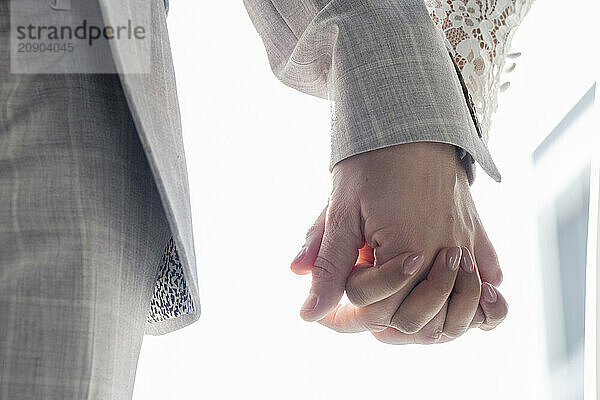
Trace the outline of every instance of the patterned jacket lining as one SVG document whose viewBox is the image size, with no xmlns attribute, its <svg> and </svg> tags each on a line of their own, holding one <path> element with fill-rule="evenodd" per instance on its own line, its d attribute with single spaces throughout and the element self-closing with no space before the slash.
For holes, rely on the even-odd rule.
<svg viewBox="0 0 600 400">
<path fill-rule="evenodd" d="M 182 315 L 196 313 L 195 307 L 187 285 L 182 266 L 180 262 L 175 244 L 172 237 L 171 237 L 163 253 L 151 303 L 151 306 L 146 320 L 150 324 L 175 318 Z"/>
</svg>

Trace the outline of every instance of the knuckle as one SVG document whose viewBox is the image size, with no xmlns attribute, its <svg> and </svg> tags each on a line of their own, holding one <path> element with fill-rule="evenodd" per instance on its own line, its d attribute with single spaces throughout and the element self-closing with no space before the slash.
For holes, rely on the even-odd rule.
<svg viewBox="0 0 600 400">
<path fill-rule="evenodd" d="M 499 286 L 503 281 L 503 273 L 499 265 L 499 264 L 496 265 L 498 266 L 497 268 L 495 280 L 493 283 L 495 286 Z"/>
<path fill-rule="evenodd" d="M 500 265 L 497 253 L 496 253 L 495 249 L 491 243 L 489 243 L 490 253 L 489 253 L 492 260 L 493 264 L 499 268 L 500 268 Z"/>
<path fill-rule="evenodd" d="M 475 304 L 479 304 L 482 292 L 481 291 L 481 281 L 478 279 L 472 281 L 467 285 L 458 289 L 456 287 L 451 289 L 452 296 L 459 298 L 462 303 Z"/>
<path fill-rule="evenodd" d="M 452 282 L 445 281 L 441 279 L 428 279 L 427 280 L 429 288 L 433 295 L 434 295 L 441 299 L 445 299 L 449 297 L 451 293 L 453 288 L 451 285 Z"/>
<path fill-rule="evenodd" d="M 374 304 L 367 307 L 362 307 L 357 309 L 356 313 L 356 317 L 358 321 L 360 321 L 363 327 L 364 328 L 372 332 L 375 331 L 380 331 L 389 327 L 390 327 L 389 322 L 391 318 L 384 304 Z"/>
<path fill-rule="evenodd" d="M 486 316 L 484 323 L 479 328 L 486 331 L 492 330 L 504 321 L 507 315 L 508 311 L 508 307 L 505 303 L 501 308 L 500 311 L 489 316 Z"/>
<path fill-rule="evenodd" d="M 459 219 L 454 209 L 448 209 L 444 212 L 443 210 L 441 218 L 449 227 L 454 227 L 456 226 Z"/>
<path fill-rule="evenodd" d="M 453 327 L 447 328 L 444 329 L 444 335 L 452 339 L 454 339 L 462 335 L 468 328 L 469 327 L 462 324 Z"/>
<path fill-rule="evenodd" d="M 395 314 L 391 321 L 389 325 L 394 328 L 404 333 L 409 334 L 413 334 L 418 332 L 422 328 L 422 324 L 418 321 L 413 318 L 406 316 L 401 313 L 399 314 Z"/>
<path fill-rule="evenodd" d="M 428 336 L 423 335 L 425 336 L 421 336 L 418 341 L 421 343 L 419 344 L 427 345 L 431 345 L 439 343 L 439 338 L 432 337 L 427 335 Z"/>
<path fill-rule="evenodd" d="M 401 343 L 391 340 L 384 335 L 380 335 L 376 333 L 372 332 L 372 336 L 378 341 L 385 344 L 397 346 L 404 345 L 404 343 Z"/>
<path fill-rule="evenodd" d="M 379 332 L 389 327 L 385 324 L 378 321 L 367 321 L 363 324 L 365 329 L 371 332 Z"/>
<path fill-rule="evenodd" d="M 398 288 L 391 282 L 387 280 L 383 280 L 379 282 L 366 281 L 365 279 L 360 279 L 356 280 L 351 273 L 346 282 L 346 293 L 349 301 L 354 305 L 358 307 L 363 307 L 377 302 L 397 292 Z M 370 267 L 374 269 L 378 267 Z"/>
<path fill-rule="evenodd" d="M 462 293 L 460 296 L 464 298 L 466 303 L 468 304 L 472 304 L 476 305 L 479 304 L 481 296 L 481 291 L 479 290 L 473 289 L 466 293 Z"/>
<path fill-rule="evenodd" d="M 481 324 L 479 328 L 485 331 L 490 331 L 494 329 L 499 325 L 501 321 L 498 321 L 492 324 L 488 323 Z"/>
<path fill-rule="evenodd" d="M 439 342 L 442 336 L 442 330 L 438 328 L 434 329 L 429 329 L 421 333 L 421 340 L 422 344 L 435 344 Z"/>
<path fill-rule="evenodd" d="M 494 316 L 494 320 L 496 321 L 496 325 L 497 325 L 504 321 L 506 318 L 508 312 L 508 308 L 507 307 L 503 307 L 501 311 L 501 312 Z"/>
<path fill-rule="evenodd" d="M 312 272 L 313 279 L 324 282 L 332 282 L 337 280 L 335 264 L 326 258 L 322 256 L 318 255 L 316 259 L 313 267 Z"/>
<path fill-rule="evenodd" d="M 487 319 L 493 321 L 497 321 L 497 323 L 499 323 L 503 321 L 506 317 L 508 312 L 508 305 L 506 302 L 502 301 L 497 301 L 496 305 L 495 305 L 494 309 L 488 311 L 487 313 L 488 317 Z"/>
<path fill-rule="evenodd" d="M 401 253 L 400 249 L 410 249 L 408 248 L 419 249 L 425 243 L 427 243 L 426 231 L 410 224 L 406 225 L 400 223 L 398 226 L 379 229 L 373 233 L 373 239 L 378 243 L 382 250 L 386 250 L 395 256 Z M 385 221 L 381 221 L 381 225 L 387 225 Z"/>
<path fill-rule="evenodd" d="M 403 231 L 402 228 L 398 228 L 399 232 L 388 233 L 381 229 L 377 231 L 369 237 L 370 243 L 374 243 L 377 245 L 374 246 L 376 263 L 381 266 L 386 263 L 405 252 L 422 251 L 423 245 L 427 241 L 416 234 L 409 231 Z M 402 274 L 402 268 L 398 268 L 398 272 Z M 409 233 L 401 233 L 403 232 L 411 232 Z"/>
<path fill-rule="evenodd" d="M 485 315 L 478 309 L 471 323 L 473 325 L 478 326 L 485 322 Z"/>
</svg>

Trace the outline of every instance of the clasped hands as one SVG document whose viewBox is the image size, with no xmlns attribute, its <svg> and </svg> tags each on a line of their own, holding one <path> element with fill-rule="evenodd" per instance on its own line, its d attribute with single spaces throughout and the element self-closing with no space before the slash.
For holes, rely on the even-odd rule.
<svg viewBox="0 0 600 400">
<path fill-rule="evenodd" d="M 301 311 L 302 319 L 316 321 L 339 332 L 369 331 L 380 341 L 392 344 L 429 344 L 446 342 L 460 336 L 470 328 L 493 329 L 505 318 L 509 306 L 497 288 L 503 279 L 495 251 L 484 230 L 471 197 L 466 173 L 452 145 L 432 142 L 420 142 L 393 146 L 352 156 L 336 164 L 332 172 L 333 185 L 328 204 L 307 234 L 306 242 L 290 266 L 296 274 L 312 273 L 312 286 Z M 338 305 L 345 290 L 351 304 Z"/>
</svg>

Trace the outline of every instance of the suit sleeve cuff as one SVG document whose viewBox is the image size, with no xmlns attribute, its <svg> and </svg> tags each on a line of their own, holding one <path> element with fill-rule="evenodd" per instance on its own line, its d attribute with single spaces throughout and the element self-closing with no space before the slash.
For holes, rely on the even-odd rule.
<svg viewBox="0 0 600 400">
<path fill-rule="evenodd" d="M 405 46 L 405 54 L 379 62 L 359 65 L 342 72 L 333 70 L 328 78 L 328 93 L 332 110 L 330 171 L 337 162 L 357 154 L 399 144 L 425 141 L 440 142 L 454 145 L 466 152 L 461 158 L 467 161 L 476 160 L 490 177 L 499 182 L 501 176 L 480 133 L 452 61 L 446 50 L 442 40 L 430 40 L 425 48 Z M 474 166 L 472 162 L 465 162 L 471 182 L 474 178 Z M 345 57 L 339 53 L 338 59 Z"/>
<path fill-rule="evenodd" d="M 335 39 L 331 48 L 331 63 L 326 75 L 327 96 L 331 102 L 332 115 L 330 171 L 337 162 L 357 154 L 399 144 L 428 141 L 452 144 L 464 150 L 470 157 L 478 162 L 486 173 L 496 181 L 500 181 L 501 177 L 482 136 L 472 103 L 460 72 L 446 46 L 443 33 L 434 26 L 423 3 L 409 2 L 400 7 L 380 8 L 368 8 L 359 13 L 340 13 L 335 22 Z M 474 180 L 474 163 L 464 163 L 470 170 L 470 176 Z M 327 26 L 320 31 L 327 31 Z"/>
</svg>

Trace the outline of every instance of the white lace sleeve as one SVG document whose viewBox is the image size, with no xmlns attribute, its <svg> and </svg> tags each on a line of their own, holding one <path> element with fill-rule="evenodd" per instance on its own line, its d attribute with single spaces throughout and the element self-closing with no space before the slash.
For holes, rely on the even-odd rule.
<svg viewBox="0 0 600 400">
<path fill-rule="evenodd" d="M 499 90 L 503 91 L 508 87 L 508 83 L 500 84 L 501 74 L 515 67 L 511 64 L 505 70 L 505 60 L 521 53 L 511 53 L 511 41 L 516 29 L 524 18 L 534 0 L 426 0 L 425 4 L 433 21 L 445 35 L 445 43 L 461 71 L 466 85 L 472 97 L 481 127 L 483 139 L 487 142 L 491 124 L 491 116 L 497 109 L 497 98 Z"/>
</svg>

